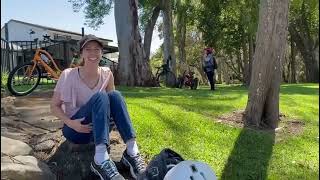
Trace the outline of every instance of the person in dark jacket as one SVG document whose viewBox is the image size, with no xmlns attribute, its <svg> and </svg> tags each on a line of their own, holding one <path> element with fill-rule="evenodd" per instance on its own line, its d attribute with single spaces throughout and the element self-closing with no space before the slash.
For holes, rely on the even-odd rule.
<svg viewBox="0 0 320 180">
<path fill-rule="evenodd" d="M 214 70 L 217 69 L 217 65 L 216 60 L 213 55 L 214 51 L 212 48 L 206 48 L 204 49 L 203 64 L 203 69 L 207 76 L 211 87 L 211 90 L 215 90 L 215 78 Z"/>
</svg>

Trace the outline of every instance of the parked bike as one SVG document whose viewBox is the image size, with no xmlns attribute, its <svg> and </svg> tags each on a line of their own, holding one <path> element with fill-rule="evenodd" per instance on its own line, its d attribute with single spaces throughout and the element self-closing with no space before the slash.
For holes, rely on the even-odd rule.
<svg viewBox="0 0 320 180">
<path fill-rule="evenodd" d="M 198 86 L 198 82 L 199 82 L 198 78 L 194 77 L 195 73 L 195 72 L 190 70 L 190 66 L 189 68 L 189 72 L 185 71 L 184 72 L 180 77 L 179 75 L 178 81 L 179 85 L 177 86 L 180 88 L 185 87 L 189 87 L 194 90 L 196 90 Z M 192 67 L 194 67 L 193 65 Z"/>
<path fill-rule="evenodd" d="M 7 82 L 7 86 L 9 91 L 12 95 L 19 96 L 23 96 L 29 94 L 34 90 L 35 90 L 40 83 L 41 78 L 51 79 L 49 80 L 57 81 L 62 71 L 57 64 L 58 60 L 54 60 L 50 53 L 44 48 L 46 47 L 42 47 L 36 49 L 33 59 L 29 62 L 19 65 L 12 70 L 9 74 Z M 45 42 L 59 43 L 59 40 L 54 40 L 50 39 L 50 36 L 44 35 L 43 37 Z"/>
<path fill-rule="evenodd" d="M 175 75 L 171 70 L 169 65 L 171 58 L 169 57 L 166 64 L 164 64 L 160 67 L 156 67 L 157 69 L 155 77 L 156 77 L 156 81 L 158 86 L 163 86 L 170 87 L 172 88 L 177 86 L 176 76 Z"/>
</svg>

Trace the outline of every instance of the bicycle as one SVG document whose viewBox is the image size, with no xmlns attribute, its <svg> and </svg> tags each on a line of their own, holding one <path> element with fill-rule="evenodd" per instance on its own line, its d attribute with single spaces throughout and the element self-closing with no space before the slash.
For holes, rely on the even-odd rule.
<svg viewBox="0 0 320 180">
<path fill-rule="evenodd" d="M 35 90 L 40 83 L 40 79 L 44 77 L 49 78 L 57 82 L 62 71 L 59 68 L 50 54 L 44 49 L 38 48 L 36 51 L 32 61 L 18 66 L 13 69 L 9 74 L 7 84 L 8 89 L 11 94 L 17 96 L 23 96 L 29 94 L 34 90 Z M 46 75 L 42 74 L 40 67 L 43 67 L 47 73 Z M 49 66 L 53 65 L 53 67 Z"/>
<path fill-rule="evenodd" d="M 175 75 L 170 69 L 168 64 L 164 64 L 160 67 L 156 67 L 157 71 L 156 72 L 156 81 L 158 86 L 165 85 L 163 86 L 170 87 L 175 87 L 177 86 L 176 82 L 176 78 Z"/>
<path fill-rule="evenodd" d="M 193 90 L 196 90 L 198 86 L 198 83 L 199 81 L 197 77 L 195 77 L 195 72 L 190 69 L 190 67 L 195 67 L 195 65 L 190 65 L 188 68 L 188 73 L 186 69 L 183 73 L 183 74 L 178 77 L 178 87 L 181 88 L 184 86 L 185 87 L 189 87 Z"/>
</svg>

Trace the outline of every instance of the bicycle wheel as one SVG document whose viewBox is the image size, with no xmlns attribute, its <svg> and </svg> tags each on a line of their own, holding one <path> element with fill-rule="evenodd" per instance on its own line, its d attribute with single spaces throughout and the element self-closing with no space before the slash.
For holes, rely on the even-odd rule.
<svg viewBox="0 0 320 180">
<path fill-rule="evenodd" d="M 176 79 L 175 75 L 171 72 L 166 72 L 168 73 L 160 73 L 157 79 L 158 79 L 158 80 L 160 84 L 160 86 L 164 86 L 174 88 L 172 87 L 176 87 Z"/>
<path fill-rule="evenodd" d="M 40 68 L 36 65 L 33 71 L 32 70 L 34 64 L 32 61 L 31 63 L 27 63 L 16 67 L 9 73 L 7 84 L 8 89 L 12 95 L 18 96 L 22 96 L 26 95 L 30 93 L 37 87 L 40 82 L 41 74 Z"/>
</svg>

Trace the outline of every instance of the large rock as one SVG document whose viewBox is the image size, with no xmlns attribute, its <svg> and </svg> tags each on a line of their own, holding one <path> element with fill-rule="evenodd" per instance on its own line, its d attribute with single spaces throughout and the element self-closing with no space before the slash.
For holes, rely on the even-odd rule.
<svg viewBox="0 0 320 180">
<path fill-rule="evenodd" d="M 99 177 L 93 174 L 90 169 L 90 163 L 92 162 L 94 154 L 95 146 L 93 143 L 80 145 L 78 144 L 74 144 L 66 140 L 61 143 L 53 155 L 48 161 L 48 163 L 53 173 L 57 175 L 57 179 L 62 179 L 93 180 L 99 180 Z M 125 168 L 122 163 L 119 162 L 121 158 L 122 154 L 126 147 L 122 140 L 120 140 L 120 134 L 116 131 L 112 131 L 110 135 L 110 141 L 111 147 L 110 157 L 115 163 L 119 171 L 127 180 L 131 180 L 133 179 L 130 175 L 129 169 Z"/>
<path fill-rule="evenodd" d="M 2 136 L 1 137 L 1 154 L 14 156 L 21 155 L 28 155 L 32 153 L 32 149 L 30 146 L 23 142 L 9 138 Z"/>
<path fill-rule="evenodd" d="M 8 97 L 2 98 L 1 99 L 1 116 L 7 115 L 5 116 L 12 115 L 16 115 L 17 113 L 17 112 L 14 105 L 15 99 L 15 97 L 9 96 Z"/>
<path fill-rule="evenodd" d="M 55 175 L 51 172 L 49 168 L 45 163 L 38 161 L 35 157 L 31 156 L 16 156 L 12 157 L 4 156 L 6 157 L 1 157 L 1 179 L 12 180 L 53 180 L 55 179 Z"/>
</svg>

